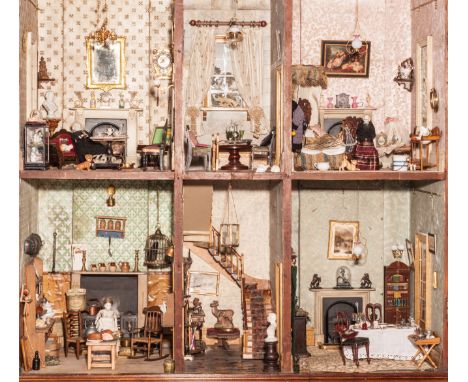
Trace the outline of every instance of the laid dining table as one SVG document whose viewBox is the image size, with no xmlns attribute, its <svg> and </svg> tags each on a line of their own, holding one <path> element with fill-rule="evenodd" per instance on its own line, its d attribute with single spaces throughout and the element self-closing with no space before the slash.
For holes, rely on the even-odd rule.
<svg viewBox="0 0 468 382">
<path fill-rule="evenodd" d="M 371 328 L 366 330 L 362 330 L 352 329 L 358 332 L 356 337 L 365 337 L 369 338 L 369 358 L 403 360 L 411 360 L 415 354 L 417 349 L 408 338 L 408 336 L 414 334 L 415 327 L 406 327 L 385 326 L 375 329 Z M 344 354 L 347 359 L 353 359 L 352 351 L 350 347 L 344 347 Z M 366 352 L 364 347 L 359 348 L 358 358 L 366 358 Z"/>
</svg>

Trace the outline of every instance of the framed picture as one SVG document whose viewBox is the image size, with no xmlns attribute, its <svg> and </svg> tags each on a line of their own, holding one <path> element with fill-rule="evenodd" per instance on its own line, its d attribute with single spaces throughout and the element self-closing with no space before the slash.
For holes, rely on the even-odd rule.
<svg viewBox="0 0 468 382">
<path fill-rule="evenodd" d="M 411 267 L 413 265 L 414 261 L 414 252 L 413 243 L 408 239 L 405 240 L 408 260 L 408 265 Z"/>
<path fill-rule="evenodd" d="M 219 291 L 219 277 L 220 277 L 218 272 L 207 272 L 193 271 L 189 271 L 188 276 L 188 294 L 209 295 L 218 295 Z"/>
<path fill-rule="evenodd" d="M 436 235 L 431 233 L 428 233 L 428 246 L 429 252 L 430 252 L 435 255 L 436 253 Z"/>
<path fill-rule="evenodd" d="M 344 260 L 352 259 L 352 253 L 354 245 L 358 238 L 359 234 L 359 221 L 337 221 L 331 220 L 329 223 L 329 238 L 328 259 L 337 260 L 346 259 Z"/>
<path fill-rule="evenodd" d="M 360 49 L 354 53 L 349 53 L 346 47 L 350 48 L 350 42 L 343 40 L 322 40 L 321 55 L 321 65 L 324 67 L 328 77 L 361 77 L 368 78 L 369 74 L 370 54 L 371 43 L 369 41 L 365 41 Z"/>
</svg>

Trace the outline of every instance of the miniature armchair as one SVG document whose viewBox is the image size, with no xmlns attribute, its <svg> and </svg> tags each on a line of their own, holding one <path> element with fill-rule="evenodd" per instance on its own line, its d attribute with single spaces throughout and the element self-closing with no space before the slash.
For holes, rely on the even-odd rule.
<svg viewBox="0 0 468 382">
<path fill-rule="evenodd" d="M 265 161 L 267 166 L 271 166 L 273 161 L 273 156 L 275 149 L 275 130 L 272 130 L 258 146 L 253 146 L 251 155 L 252 157 L 252 168 L 254 168 L 255 163 L 255 159 L 259 158 L 261 160 Z"/>
<path fill-rule="evenodd" d="M 185 131 L 185 141 L 187 149 L 186 154 L 185 169 L 187 170 L 190 168 L 193 157 L 199 157 L 203 158 L 203 162 L 205 171 L 210 171 L 211 167 L 211 147 L 208 145 L 199 143 L 197 138 L 194 132 L 187 128 Z"/>
<path fill-rule="evenodd" d="M 152 164 L 156 169 L 158 165 L 161 171 L 165 171 L 164 160 L 164 156 L 167 155 L 170 157 L 171 153 L 170 147 L 170 143 L 168 139 L 168 121 L 167 118 L 164 127 L 156 127 L 153 134 L 152 144 L 148 145 L 138 145 L 137 151 L 141 156 L 141 166 L 145 171 Z"/>
</svg>

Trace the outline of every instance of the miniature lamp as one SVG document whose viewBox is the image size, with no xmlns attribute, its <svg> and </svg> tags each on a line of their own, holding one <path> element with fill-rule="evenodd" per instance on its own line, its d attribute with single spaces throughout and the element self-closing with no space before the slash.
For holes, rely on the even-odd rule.
<svg viewBox="0 0 468 382">
<path fill-rule="evenodd" d="M 114 196 L 116 192 L 116 190 L 115 186 L 111 184 L 107 188 L 108 200 L 107 198 L 106 203 L 108 207 L 112 207 L 115 206 L 115 201 Z"/>
<path fill-rule="evenodd" d="M 355 265 L 364 264 L 367 257 L 367 248 L 365 239 L 363 238 L 361 240 L 360 236 L 353 244 L 352 255 L 353 265 Z"/>
<path fill-rule="evenodd" d="M 236 24 L 236 20 L 237 19 L 233 18 L 230 21 L 230 25 L 228 30 L 226 34 L 226 37 L 227 41 L 232 49 L 234 49 L 237 47 L 237 43 L 241 42 L 243 39 L 243 35 L 240 27 Z"/>
<path fill-rule="evenodd" d="M 404 246 L 401 244 L 397 244 L 399 245 L 393 245 L 392 248 L 392 253 L 395 260 L 400 260 L 402 257 L 404 249 Z"/>
</svg>

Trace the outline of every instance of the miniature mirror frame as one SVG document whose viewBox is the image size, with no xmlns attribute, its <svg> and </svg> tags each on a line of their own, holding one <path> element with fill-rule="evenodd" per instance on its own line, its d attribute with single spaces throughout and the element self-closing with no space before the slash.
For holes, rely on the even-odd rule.
<svg viewBox="0 0 468 382">
<path fill-rule="evenodd" d="M 86 89 L 101 89 L 106 92 L 112 89 L 126 89 L 125 64 L 126 64 L 125 55 L 125 47 L 126 37 L 118 37 L 114 40 L 107 39 L 104 44 L 88 36 L 86 38 L 87 64 L 87 70 Z"/>
</svg>

